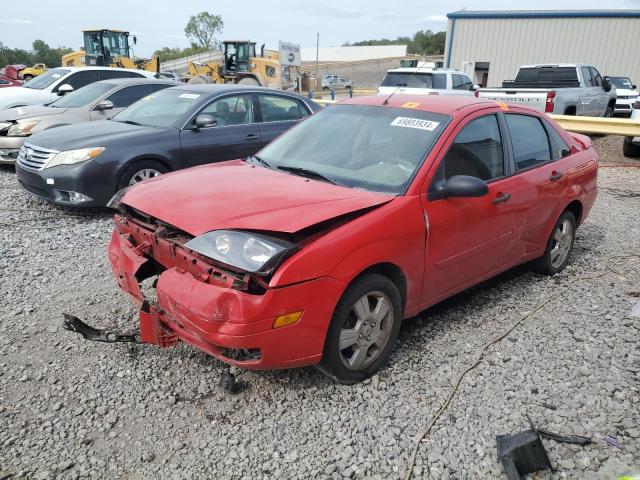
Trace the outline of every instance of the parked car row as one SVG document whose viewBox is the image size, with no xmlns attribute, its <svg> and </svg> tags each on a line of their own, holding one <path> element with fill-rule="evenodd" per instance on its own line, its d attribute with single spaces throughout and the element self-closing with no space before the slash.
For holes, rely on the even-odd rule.
<svg viewBox="0 0 640 480">
<path fill-rule="evenodd" d="M 278 90 L 238 85 L 181 85 L 158 79 L 111 79 L 90 83 L 46 106 L 1 110 L 0 139 L 21 136 L 16 165 L 17 180 L 30 193 L 61 206 L 108 206 L 116 210 L 108 257 L 117 283 L 140 304 L 140 341 L 166 347 L 183 341 L 230 364 L 256 369 L 314 365 L 339 382 L 354 383 L 372 375 L 385 364 L 397 340 L 401 321 L 448 297 L 516 265 L 532 261 L 541 273 L 556 274 L 568 264 L 577 228 L 588 215 L 596 196 L 597 156 L 588 137 L 565 132 L 547 116 L 535 109 L 475 98 L 468 86 L 465 95 L 403 95 L 400 84 L 382 95 L 349 99 L 324 109 L 309 99 Z M 430 86 L 444 73 L 446 86 L 467 83 L 458 71 L 433 72 Z M 70 316 L 66 328 L 92 336 L 97 331 Z M 157 296 L 145 298 L 139 283 L 152 277 Z M 127 106 L 111 117 L 117 105 Z"/>
</svg>

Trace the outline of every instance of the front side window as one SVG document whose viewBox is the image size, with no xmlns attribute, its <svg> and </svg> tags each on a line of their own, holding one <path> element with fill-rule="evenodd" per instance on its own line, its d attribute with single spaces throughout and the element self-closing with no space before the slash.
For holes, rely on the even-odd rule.
<svg viewBox="0 0 640 480">
<path fill-rule="evenodd" d="M 114 85 L 107 83 L 92 83 L 58 99 L 58 100 L 49 105 L 52 107 L 59 108 L 74 108 L 86 105 L 90 103 L 108 92 Z"/>
<path fill-rule="evenodd" d="M 594 68 L 590 68 L 591 74 L 593 81 L 593 85 L 596 86 L 602 86 L 602 78 L 598 71 Z"/>
<path fill-rule="evenodd" d="M 213 115 L 216 118 L 218 127 L 247 124 L 253 123 L 253 111 L 251 95 L 238 95 L 234 96 L 229 96 L 215 101 L 203 109 L 201 113 Z"/>
<path fill-rule="evenodd" d="M 48 87 L 56 81 L 63 77 L 64 75 L 68 74 L 70 70 L 61 68 L 57 68 L 48 71 L 40 75 L 35 77 L 31 80 L 22 85 L 27 88 L 37 89 L 40 90 Z"/>
<path fill-rule="evenodd" d="M 404 193 L 436 141 L 450 120 L 450 116 L 424 111 L 360 105 L 332 105 L 320 111 L 286 132 L 260 151 L 257 156 L 275 170 L 291 171 L 296 170 L 318 174 L 340 185 L 374 191 L 396 194 Z"/>
<path fill-rule="evenodd" d="M 75 90 L 77 90 L 85 86 L 96 82 L 100 80 L 98 70 L 84 70 L 75 73 L 68 77 L 63 83 L 68 84 Z"/>
<path fill-rule="evenodd" d="M 152 93 L 151 85 L 137 85 L 133 86 L 125 87 L 110 95 L 106 100 L 112 101 L 114 108 L 125 108 L 147 95 Z"/>
<path fill-rule="evenodd" d="M 581 68 L 583 79 L 586 87 L 587 86 L 594 86 L 594 83 L 592 78 L 591 73 L 588 67 L 583 67 Z"/>
<path fill-rule="evenodd" d="M 286 121 L 298 120 L 309 115 L 307 109 L 298 101 L 294 99 L 281 96 L 271 95 L 266 95 L 258 94 L 258 98 L 263 122 Z"/>
<path fill-rule="evenodd" d="M 516 171 L 520 171 L 540 165 L 550 161 L 551 157 L 548 136 L 539 118 L 531 116 L 515 114 L 506 114 L 505 118 L 512 144 L 515 163 Z"/>
<path fill-rule="evenodd" d="M 471 120 L 458 134 L 443 159 L 436 176 L 438 180 L 447 179 L 457 175 L 464 175 L 476 177 L 488 181 L 505 176 L 503 146 L 498 121 L 494 114 Z"/>
</svg>

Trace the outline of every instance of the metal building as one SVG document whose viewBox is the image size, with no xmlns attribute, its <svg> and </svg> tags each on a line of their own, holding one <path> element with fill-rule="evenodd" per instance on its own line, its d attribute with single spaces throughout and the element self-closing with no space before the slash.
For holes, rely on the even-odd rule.
<svg viewBox="0 0 640 480">
<path fill-rule="evenodd" d="M 640 10 L 530 11 L 463 11 L 448 13 L 448 25 L 445 49 L 445 66 L 460 69 L 468 73 L 478 85 L 493 87 L 501 86 L 502 81 L 513 79 L 520 65 L 540 63 L 586 63 L 594 65 L 603 76 L 628 76 L 635 84 L 640 84 Z"/>
</svg>

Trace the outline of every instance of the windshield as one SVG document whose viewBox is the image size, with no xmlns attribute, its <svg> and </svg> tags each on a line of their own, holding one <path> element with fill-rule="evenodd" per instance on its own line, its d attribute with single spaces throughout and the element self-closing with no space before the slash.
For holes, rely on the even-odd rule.
<svg viewBox="0 0 640 480">
<path fill-rule="evenodd" d="M 95 100 L 107 92 L 115 86 L 113 84 L 103 83 L 93 83 L 64 96 L 50 105 L 51 107 L 60 108 L 74 108 L 84 106 Z"/>
<path fill-rule="evenodd" d="M 143 98 L 130 106 L 112 118 L 113 120 L 154 127 L 168 127 L 172 126 L 196 105 L 200 102 L 202 95 L 198 93 L 189 92 L 182 89 L 168 89 L 153 93 L 153 94 Z"/>
<path fill-rule="evenodd" d="M 446 89 L 446 76 L 443 74 L 437 74 L 414 72 L 388 72 L 383 80 L 381 86 L 398 87 L 425 88 L 442 89 Z"/>
<path fill-rule="evenodd" d="M 633 90 L 633 85 L 630 79 L 626 77 L 609 77 L 610 81 L 616 88 Z"/>
<path fill-rule="evenodd" d="M 408 187 L 417 171 L 436 140 L 450 120 L 450 116 L 423 111 L 359 105 L 333 105 L 317 113 L 279 137 L 259 152 L 258 159 L 272 168 L 315 174 L 316 179 L 323 177 L 340 185 L 393 194 L 402 194 Z"/>
<path fill-rule="evenodd" d="M 33 79 L 25 83 L 23 86 L 27 88 L 37 89 L 41 90 L 49 86 L 66 74 L 69 73 L 69 69 L 56 68 L 58 69 L 53 69 L 33 78 Z"/>
</svg>

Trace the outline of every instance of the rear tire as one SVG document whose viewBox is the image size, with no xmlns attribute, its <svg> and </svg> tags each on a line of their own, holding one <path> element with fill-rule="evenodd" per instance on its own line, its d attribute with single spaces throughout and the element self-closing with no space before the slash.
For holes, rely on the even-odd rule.
<svg viewBox="0 0 640 480">
<path fill-rule="evenodd" d="M 353 282 L 345 291 L 336 307 L 327 333 L 322 360 L 317 367 L 324 373 L 341 383 L 351 384 L 364 380 L 379 370 L 386 362 L 396 343 L 402 318 L 402 299 L 397 287 L 390 279 L 380 274 L 373 273 L 364 275 Z"/>
<path fill-rule="evenodd" d="M 635 158 L 640 157 L 640 146 L 633 143 L 632 140 L 633 137 L 625 137 L 623 145 L 623 153 L 625 157 L 631 158 Z"/>
<path fill-rule="evenodd" d="M 576 219 L 573 213 L 567 210 L 559 218 L 553 228 L 546 247 L 544 254 L 534 262 L 534 268 L 539 273 L 552 276 L 563 270 L 567 265 L 574 245 L 576 228 Z"/>
<path fill-rule="evenodd" d="M 237 84 L 241 85 L 256 86 L 260 86 L 260 83 L 255 78 L 251 77 L 245 77 L 240 79 L 237 83 Z"/>
<path fill-rule="evenodd" d="M 162 174 L 168 172 L 168 169 L 162 164 L 153 160 L 141 160 L 133 163 L 131 165 L 127 166 L 121 175 L 118 184 L 117 190 L 133 185 L 142 181 Z"/>
</svg>

